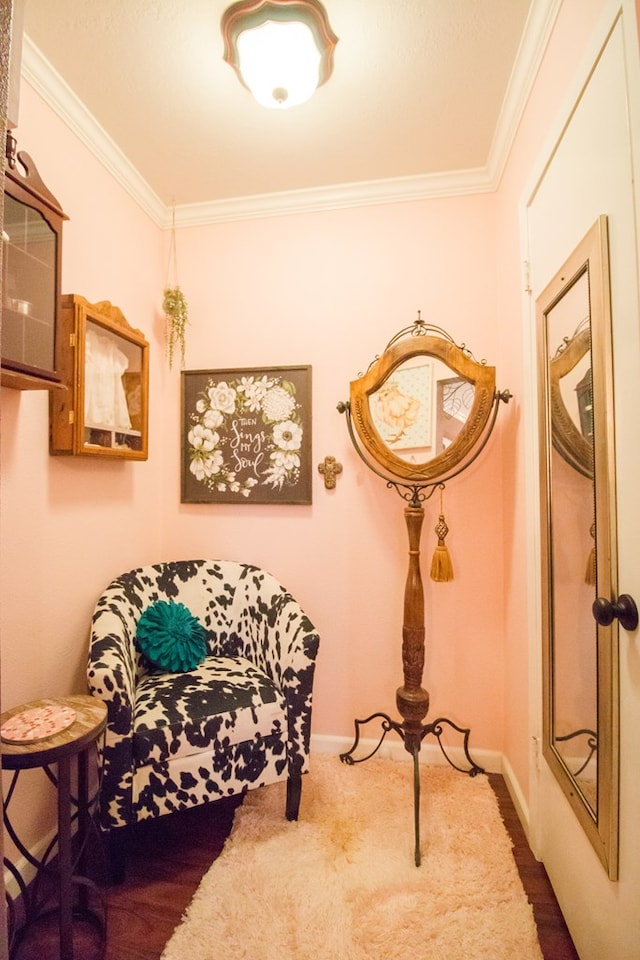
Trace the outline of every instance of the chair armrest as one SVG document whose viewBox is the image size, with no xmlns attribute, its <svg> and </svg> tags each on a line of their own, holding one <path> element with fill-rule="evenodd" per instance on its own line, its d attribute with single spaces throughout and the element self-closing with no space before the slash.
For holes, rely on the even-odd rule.
<svg viewBox="0 0 640 960">
<path fill-rule="evenodd" d="M 265 672 L 284 694 L 287 703 L 289 752 L 290 767 L 297 772 L 304 771 L 309 751 L 313 682 L 319 643 L 319 637 L 311 621 L 293 596 L 270 580 L 259 584 L 260 590 L 249 590 L 235 607 L 236 613 L 235 623 L 228 638 L 235 654 L 245 657 Z"/>
<path fill-rule="evenodd" d="M 278 612 L 274 625 L 269 627 L 271 640 L 268 645 L 267 672 L 275 680 L 280 672 L 282 689 L 287 703 L 288 725 L 288 753 L 290 774 L 295 773 L 300 774 L 307 770 L 310 750 L 312 699 L 315 664 L 319 646 L 319 637 L 313 625 L 298 603 L 286 594 L 282 602 L 275 605 Z"/>
<path fill-rule="evenodd" d="M 124 605 L 115 611 L 113 601 L 106 602 L 104 597 L 98 602 L 93 616 L 87 670 L 87 677 L 90 693 L 106 703 L 108 712 L 101 796 L 101 821 L 106 829 L 124 825 L 134 819 L 132 814 L 133 746 L 133 733 L 136 673 L 136 657 L 134 645 L 136 616 Z"/>
<path fill-rule="evenodd" d="M 132 714 L 135 696 L 136 676 L 136 656 L 134 644 L 135 630 L 135 619 L 122 612 L 102 607 L 100 600 L 93 614 L 88 661 L 88 679 L 92 694 L 108 703 L 117 700 Z"/>
<path fill-rule="evenodd" d="M 279 688 L 285 691 L 307 675 L 309 668 L 314 666 L 319 644 L 319 638 L 312 623 L 296 599 L 281 587 L 277 592 L 242 598 L 242 602 L 236 606 L 236 616 L 222 649 L 212 651 L 219 654 L 243 656 L 264 671 Z M 306 685 L 311 688 L 312 674 Z"/>
</svg>

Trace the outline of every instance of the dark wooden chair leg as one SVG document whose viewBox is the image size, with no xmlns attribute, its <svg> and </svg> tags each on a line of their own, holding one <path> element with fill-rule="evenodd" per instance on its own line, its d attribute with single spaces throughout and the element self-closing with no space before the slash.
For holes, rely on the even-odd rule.
<svg viewBox="0 0 640 960">
<path fill-rule="evenodd" d="M 293 774 L 289 776 L 287 783 L 286 810 L 286 818 L 290 821 L 297 821 L 298 817 L 301 796 L 302 778 L 301 774 Z"/>
<path fill-rule="evenodd" d="M 126 827 L 110 831 L 108 837 L 109 868 L 111 885 L 119 885 L 124 882 L 126 875 L 126 862 L 128 831 Z"/>
</svg>

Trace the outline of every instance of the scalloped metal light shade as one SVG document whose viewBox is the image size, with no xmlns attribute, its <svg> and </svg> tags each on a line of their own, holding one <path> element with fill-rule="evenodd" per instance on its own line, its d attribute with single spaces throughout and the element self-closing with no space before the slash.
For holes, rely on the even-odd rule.
<svg viewBox="0 0 640 960">
<path fill-rule="evenodd" d="M 318 0 L 241 0 L 227 9 L 221 19 L 221 28 L 224 41 L 224 58 L 236 71 L 240 80 L 251 92 L 260 104 L 269 108 L 287 108 L 304 102 L 312 96 L 316 88 L 326 82 L 333 70 L 333 52 L 338 40 L 330 26 L 325 9 Z"/>
</svg>

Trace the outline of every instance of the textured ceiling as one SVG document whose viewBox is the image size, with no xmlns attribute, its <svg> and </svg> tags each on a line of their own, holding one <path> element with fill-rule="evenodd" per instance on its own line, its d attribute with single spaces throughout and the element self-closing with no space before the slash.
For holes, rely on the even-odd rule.
<svg viewBox="0 0 640 960">
<path fill-rule="evenodd" d="M 59 74 L 162 205 L 209 204 L 236 198 L 403 178 L 494 173 L 526 93 L 555 0 L 323 0 L 332 26 L 339 38 L 332 77 L 308 103 L 282 112 L 259 107 L 222 58 L 221 17 L 228 0 L 26 0 L 25 27 L 28 64 L 37 63 L 40 85 L 50 87 L 46 71 Z"/>
</svg>

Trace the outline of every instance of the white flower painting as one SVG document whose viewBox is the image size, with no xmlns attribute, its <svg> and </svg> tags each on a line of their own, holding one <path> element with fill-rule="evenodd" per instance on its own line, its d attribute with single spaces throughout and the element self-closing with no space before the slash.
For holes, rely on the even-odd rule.
<svg viewBox="0 0 640 960">
<path fill-rule="evenodd" d="M 183 502 L 221 501 L 310 502 L 310 439 L 309 435 L 310 403 L 310 367 L 249 371 L 184 371 L 183 376 Z"/>
</svg>

